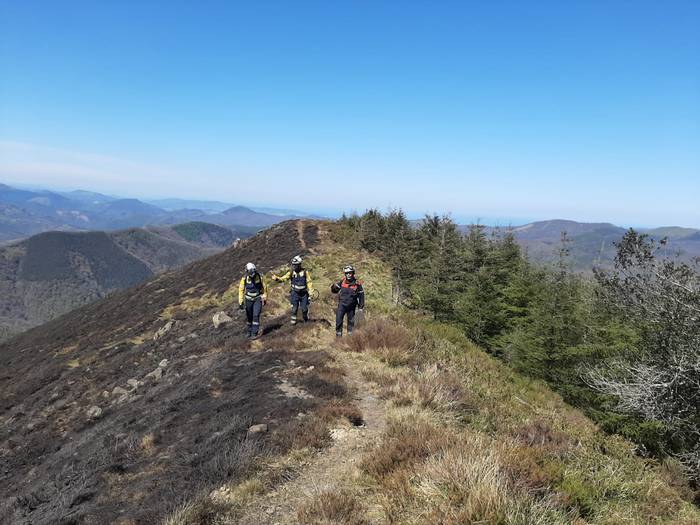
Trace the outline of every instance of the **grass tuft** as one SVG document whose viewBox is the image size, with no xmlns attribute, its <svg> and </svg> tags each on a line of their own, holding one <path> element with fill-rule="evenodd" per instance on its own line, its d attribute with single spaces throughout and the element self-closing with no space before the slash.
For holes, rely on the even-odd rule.
<svg viewBox="0 0 700 525">
<path fill-rule="evenodd" d="M 364 510 L 357 497 L 350 492 L 345 490 L 337 490 L 335 491 L 328 491 L 318 494 L 310 501 L 306 503 L 298 510 L 297 517 L 301 525 L 368 525 L 369 521 L 364 516 Z"/>
</svg>

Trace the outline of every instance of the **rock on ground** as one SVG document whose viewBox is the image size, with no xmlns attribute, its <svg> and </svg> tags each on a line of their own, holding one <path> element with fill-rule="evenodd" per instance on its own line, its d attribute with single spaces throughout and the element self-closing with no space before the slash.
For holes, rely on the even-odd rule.
<svg viewBox="0 0 700 525">
<path fill-rule="evenodd" d="M 213 324 L 216 329 L 232 321 L 233 319 L 223 311 L 220 311 L 215 314 L 212 319 Z"/>
<path fill-rule="evenodd" d="M 169 320 L 166 324 L 157 331 L 153 337 L 153 340 L 156 341 L 161 338 L 168 332 L 173 328 L 174 322 L 173 320 Z"/>
</svg>

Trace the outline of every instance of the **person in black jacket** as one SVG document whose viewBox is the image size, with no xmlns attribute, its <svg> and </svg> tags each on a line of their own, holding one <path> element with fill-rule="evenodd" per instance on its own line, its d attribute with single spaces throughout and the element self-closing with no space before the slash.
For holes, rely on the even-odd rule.
<svg viewBox="0 0 700 525">
<path fill-rule="evenodd" d="M 355 274 L 355 269 L 351 264 L 342 269 L 345 277 L 341 281 L 335 282 L 331 285 L 331 292 L 339 295 L 337 312 L 336 313 L 336 337 L 342 337 L 343 318 L 347 316 L 347 333 L 351 336 L 354 326 L 354 322 L 356 309 L 359 307 L 360 312 L 364 311 L 365 299 L 363 287 L 361 282 L 356 279 Z"/>
</svg>

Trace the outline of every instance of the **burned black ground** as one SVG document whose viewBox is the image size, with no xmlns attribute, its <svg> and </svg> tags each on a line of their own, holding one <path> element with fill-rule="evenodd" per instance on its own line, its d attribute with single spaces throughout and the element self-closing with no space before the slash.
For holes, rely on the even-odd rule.
<svg viewBox="0 0 700 525">
<path fill-rule="evenodd" d="M 183 299 L 223 294 L 239 277 L 246 262 L 255 261 L 263 272 L 286 263 L 290 257 L 303 251 L 301 238 L 310 250 L 318 238 L 316 225 L 307 223 L 300 229 L 295 221 L 274 227 L 237 247 L 76 311 L 25 333 L 0 347 L 0 523 L 153 523 L 180 504 L 225 482 L 244 477 L 260 455 L 281 453 L 296 443 L 284 433 L 295 431 L 299 413 L 311 413 L 348 395 L 341 375 L 324 352 L 292 352 L 294 332 L 285 319 L 265 318 L 265 351 L 256 350 L 244 337 L 244 323 L 238 310 L 225 305 L 235 321 L 228 328 L 215 330 L 210 318 L 221 306 L 174 310 L 175 324 L 164 336 L 154 341 L 151 335 L 166 322 L 161 316 L 167 307 L 182 303 Z M 315 367 L 308 375 L 289 375 L 289 381 L 317 395 L 309 398 L 289 397 L 280 388 L 280 371 L 301 366 Z M 246 434 L 251 423 L 268 422 L 271 431 L 260 438 Z M 123 399 L 112 393 L 115 387 L 128 389 L 129 378 L 143 382 Z M 159 381 L 147 377 L 163 359 L 169 360 Z M 101 414 L 94 418 L 87 417 L 90 407 L 100 407 Z M 313 330 L 316 325 L 311 323 L 296 330 Z"/>
</svg>

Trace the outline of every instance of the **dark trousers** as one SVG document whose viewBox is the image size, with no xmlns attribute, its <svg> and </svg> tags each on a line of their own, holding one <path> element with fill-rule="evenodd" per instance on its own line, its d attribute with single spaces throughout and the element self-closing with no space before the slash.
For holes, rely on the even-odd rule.
<svg viewBox="0 0 700 525">
<path fill-rule="evenodd" d="M 260 317 L 262 309 L 262 298 L 257 298 L 254 300 L 245 299 L 245 306 L 247 321 L 249 335 L 257 335 L 260 327 Z"/>
<path fill-rule="evenodd" d="M 348 335 L 352 333 L 354 326 L 354 321 L 356 309 L 356 304 L 348 305 L 339 304 L 336 314 L 336 335 L 342 335 L 342 331 L 343 321 L 344 317 L 347 316 L 347 329 Z"/>
<path fill-rule="evenodd" d="M 304 321 L 308 321 L 309 301 L 309 294 L 305 291 L 300 292 L 293 289 L 290 294 L 291 312 L 291 320 L 292 324 L 295 324 L 297 320 L 297 315 L 299 307 L 301 307 L 302 315 Z"/>
</svg>

